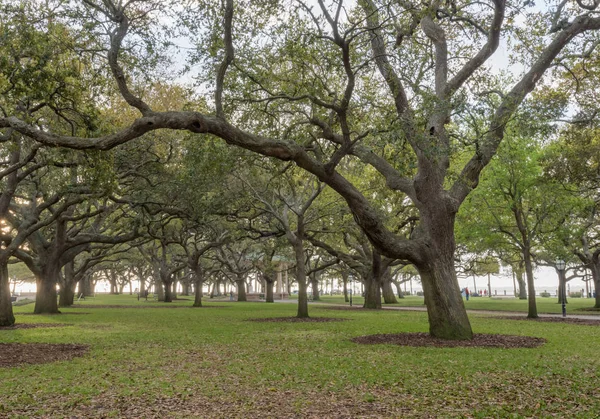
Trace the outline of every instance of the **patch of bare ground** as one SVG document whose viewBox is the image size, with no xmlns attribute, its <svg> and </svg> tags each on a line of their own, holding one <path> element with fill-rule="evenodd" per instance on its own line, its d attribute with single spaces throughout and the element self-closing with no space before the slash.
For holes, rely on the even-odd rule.
<svg viewBox="0 0 600 419">
<path fill-rule="evenodd" d="M 509 320 L 523 320 L 541 322 L 562 323 L 582 325 L 596 326 L 600 326 L 600 320 L 582 319 L 565 317 L 567 318 L 557 317 L 546 317 L 530 318 L 522 316 L 504 316 L 500 317 L 493 317 L 497 318 Z"/>
<path fill-rule="evenodd" d="M 472 340 L 448 340 L 435 338 L 427 333 L 400 333 L 398 334 L 381 334 L 361 336 L 352 339 L 353 342 L 361 344 L 393 344 L 402 346 L 423 347 L 475 347 L 498 348 L 533 348 L 543 345 L 546 341 L 545 339 L 525 336 L 504 335 L 490 334 L 474 334 Z"/>
<path fill-rule="evenodd" d="M 337 322 L 349 320 L 350 319 L 340 318 L 316 317 L 301 318 L 293 317 L 275 317 L 273 318 L 259 318 L 249 319 L 246 321 L 261 322 L 291 322 L 293 323 L 298 322 L 302 323 L 309 322 Z"/>
<path fill-rule="evenodd" d="M 24 364 L 40 364 L 67 360 L 84 355 L 89 349 L 89 345 L 65 344 L 29 343 L 26 344 L 16 343 L 0 343 L 0 367 L 12 367 Z"/>
<path fill-rule="evenodd" d="M 22 329 L 43 328 L 50 328 L 63 327 L 72 326 L 72 324 L 49 323 L 17 323 L 11 326 L 1 327 L 0 326 L 0 330 L 13 330 Z"/>
</svg>

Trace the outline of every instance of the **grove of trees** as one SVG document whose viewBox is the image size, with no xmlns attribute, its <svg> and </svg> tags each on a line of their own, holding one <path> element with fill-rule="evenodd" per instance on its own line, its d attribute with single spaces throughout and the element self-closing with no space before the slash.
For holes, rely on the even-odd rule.
<svg viewBox="0 0 600 419">
<path fill-rule="evenodd" d="M 249 279 L 260 282 L 270 302 L 274 284 L 284 269 L 299 290 L 297 316 L 309 317 L 308 293 L 318 296 L 321 277 L 356 278 L 364 284 L 366 308 L 378 308 L 395 300 L 392 284 L 416 273 L 422 285 L 431 335 L 446 339 L 472 339 L 472 332 L 457 280 L 457 269 L 468 260 L 496 260 L 526 275 L 530 317 L 536 317 L 534 267 L 565 259 L 577 276 L 589 272 L 597 290 L 600 285 L 600 247 L 597 218 L 600 144 L 595 96 L 600 20 L 597 1 L 553 2 L 543 6 L 528 1 L 515 1 L 291 0 L 249 1 L 70 0 L 0 1 L 0 327 L 13 324 L 8 265 L 22 261 L 37 281 L 35 313 L 53 313 L 73 303 L 76 283 L 85 295 L 100 276 L 110 281 L 112 292 L 118 292 L 135 277 L 144 289 L 154 286 L 163 302 L 173 301 L 178 283 L 202 305 L 204 283 L 218 293 L 222 284 L 235 285 L 237 299 L 245 301 Z"/>
</svg>

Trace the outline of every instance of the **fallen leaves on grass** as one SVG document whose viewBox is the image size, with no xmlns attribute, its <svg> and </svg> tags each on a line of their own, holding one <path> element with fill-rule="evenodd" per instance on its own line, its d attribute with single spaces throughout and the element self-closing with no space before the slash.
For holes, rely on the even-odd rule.
<svg viewBox="0 0 600 419">
<path fill-rule="evenodd" d="M 435 338 L 426 333 L 400 333 L 398 334 L 379 334 L 356 337 L 352 339 L 353 342 L 361 344 L 393 344 L 402 346 L 423 347 L 476 347 L 499 348 L 533 348 L 543 345 L 546 341 L 545 339 L 525 336 L 521 336 L 490 334 L 474 334 L 472 340 L 448 340 Z"/>
<path fill-rule="evenodd" d="M 0 367 L 13 367 L 22 364 L 39 364 L 65 360 L 69 360 L 75 357 L 82 356 L 88 351 L 89 345 L 32 343 L 25 344 L 15 343 L 0 343 Z"/>
<path fill-rule="evenodd" d="M 274 317 L 272 318 L 260 318 L 248 319 L 248 321 L 259 322 L 291 322 L 293 323 L 298 322 L 302 323 L 309 322 L 336 322 L 349 320 L 350 319 L 340 318 L 314 317 L 303 318 L 293 317 Z"/>
</svg>

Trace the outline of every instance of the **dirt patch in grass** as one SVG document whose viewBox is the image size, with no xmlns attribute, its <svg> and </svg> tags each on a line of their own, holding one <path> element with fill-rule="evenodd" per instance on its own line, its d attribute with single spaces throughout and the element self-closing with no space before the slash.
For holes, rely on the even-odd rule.
<svg viewBox="0 0 600 419">
<path fill-rule="evenodd" d="M 502 335 L 492 334 L 474 334 L 472 340 L 465 341 L 461 340 L 446 340 L 432 337 L 427 333 L 401 333 L 399 334 L 381 334 L 361 336 L 352 339 L 353 342 L 361 344 L 393 344 L 402 346 L 423 347 L 476 347 L 499 348 L 533 348 L 543 345 L 546 341 L 545 339 L 525 336 Z"/>
<path fill-rule="evenodd" d="M 545 317 L 531 318 L 520 316 L 504 316 L 500 317 L 493 317 L 497 318 L 509 320 L 521 320 L 541 322 L 562 323 L 582 325 L 596 326 L 600 326 L 600 320 L 582 319 L 565 317 L 567 318 L 557 317 Z"/>
<path fill-rule="evenodd" d="M 298 322 L 301 323 L 316 322 L 314 323 L 323 322 L 335 322 L 346 321 L 350 319 L 340 318 L 314 317 L 305 318 L 289 317 L 276 317 L 274 318 L 259 318 L 249 319 L 246 321 L 261 322 L 290 322 L 294 323 Z"/>
<path fill-rule="evenodd" d="M 89 345 L 65 344 L 56 344 L 34 343 L 23 344 L 15 343 L 0 343 L 0 367 L 12 367 L 24 364 L 40 364 L 58 361 L 69 360 L 76 357 L 83 356 L 89 349 Z"/>
<path fill-rule="evenodd" d="M 13 325 L 5 327 L 0 327 L 0 330 L 12 330 L 23 329 L 44 328 L 52 328 L 72 326 L 72 324 L 47 323 L 17 323 Z"/>
</svg>

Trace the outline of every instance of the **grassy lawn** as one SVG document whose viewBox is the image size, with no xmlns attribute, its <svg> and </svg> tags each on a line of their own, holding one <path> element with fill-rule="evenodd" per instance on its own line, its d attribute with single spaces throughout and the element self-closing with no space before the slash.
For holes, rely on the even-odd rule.
<svg viewBox="0 0 600 419">
<path fill-rule="evenodd" d="M 521 300 L 513 298 L 500 298 L 476 297 L 464 302 L 468 310 L 478 310 L 511 311 L 527 313 L 527 300 Z M 593 307 L 595 299 L 569 298 L 567 306 L 567 313 L 587 315 L 600 314 L 600 312 L 586 311 L 580 310 Z M 557 303 L 557 297 L 544 298 L 539 297 L 536 299 L 537 305 L 538 313 L 562 313 L 561 305 Z M 413 296 L 408 296 L 398 300 L 399 304 L 391 304 L 388 306 L 419 307 L 424 305 L 423 297 Z M 321 302 L 332 304 L 341 304 L 348 305 L 344 300 L 343 296 L 339 295 L 329 296 L 321 296 Z M 358 295 L 353 298 L 353 305 L 362 306 L 364 299 Z"/>
<path fill-rule="evenodd" d="M 387 345 L 356 345 L 350 338 L 367 334 L 428 331 L 425 312 L 327 310 L 311 304 L 311 316 L 342 317 L 349 321 L 324 323 L 249 323 L 248 318 L 294 316 L 295 304 L 208 302 L 205 308 L 191 309 L 192 300 L 173 303 L 177 309 L 158 308 L 169 304 L 137 301 L 134 296 L 100 296 L 80 302 L 83 308 L 63 309 L 63 315 L 49 316 L 22 315 L 33 310 L 32 304 L 15 308 L 18 323 L 64 323 L 67 327 L 10 330 L 0 330 L 0 342 L 78 343 L 90 345 L 90 352 L 81 359 L 0 369 L 0 417 L 274 417 L 549 417 L 596 417 L 600 411 L 600 362 L 597 353 L 600 343 L 600 327 L 504 320 L 471 315 L 474 332 L 536 336 L 548 339 L 545 345 L 537 349 L 416 348 Z M 94 308 L 93 305 L 135 305 L 143 308 Z M 404 301 L 418 303 L 416 297 Z"/>
</svg>

